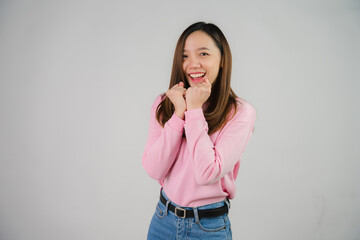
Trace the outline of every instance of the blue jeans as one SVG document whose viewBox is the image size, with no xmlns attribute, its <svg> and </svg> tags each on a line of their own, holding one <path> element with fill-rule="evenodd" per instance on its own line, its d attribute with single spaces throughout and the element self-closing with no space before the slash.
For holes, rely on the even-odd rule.
<svg viewBox="0 0 360 240">
<path fill-rule="evenodd" d="M 150 224 L 147 239 L 150 240 L 161 240 L 202 239 L 211 240 L 216 239 L 223 240 L 227 239 L 231 240 L 232 238 L 231 226 L 228 214 L 225 214 L 221 216 L 209 218 L 199 218 L 196 210 L 217 208 L 229 203 L 225 200 L 223 201 L 198 207 L 197 208 L 183 207 L 185 209 L 194 209 L 194 218 L 178 218 L 173 212 L 169 211 L 167 207 L 159 201 L 157 204 L 156 209 Z M 163 191 L 163 194 L 168 203 L 178 206 L 168 199 Z"/>
</svg>

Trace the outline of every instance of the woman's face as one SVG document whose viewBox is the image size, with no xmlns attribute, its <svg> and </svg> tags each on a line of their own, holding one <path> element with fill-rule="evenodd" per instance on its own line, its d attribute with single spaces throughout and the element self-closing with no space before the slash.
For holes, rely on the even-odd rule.
<svg viewBox="0 0 360 240">
<path fill-rule="evenodd" d="M 220 66 L 221 58 L 221 54 L 219 49 L 216 45 L 212 38 L 206 33 L 202 31 L 195 31 L 189 35 L 185 42 L 183 57 L 183 70 L 186 75 L 190 87 L 194 86 L 200 82 L 204 81 L 206 77 L 212 85 L 218 75 Z"/>
</svg>

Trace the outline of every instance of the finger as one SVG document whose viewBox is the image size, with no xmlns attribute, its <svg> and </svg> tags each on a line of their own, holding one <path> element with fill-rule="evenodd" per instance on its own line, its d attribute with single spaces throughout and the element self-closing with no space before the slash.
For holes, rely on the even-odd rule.
<svg viewBox="0 0 360 240">
<path fill-rule="evenodd" d="M 209 85 L 207 83 L 207 78 L 203 79 L 201 82 L 200 81 L 198 85 L 195 86 L 202 87 Z"/>
<path fill-rule="evenodd" d="M 205 78 L 204 81 L 205 84 L 207 85 L 211 85 L 211 84 L 208 79 L 209 78 Z"/>
<path fill-rule="evenodd" d="M 180 89 L 185 90 L 187 89 L 184 87 L 184 82 L 180 82 L 178 85 Z"/>
<path fill-rule="evenodd" d="M 173 87 L 178 86 L 183 86 L 184 84 L 181 80 L 180 82 L 175 84 Z"/>
</svg>

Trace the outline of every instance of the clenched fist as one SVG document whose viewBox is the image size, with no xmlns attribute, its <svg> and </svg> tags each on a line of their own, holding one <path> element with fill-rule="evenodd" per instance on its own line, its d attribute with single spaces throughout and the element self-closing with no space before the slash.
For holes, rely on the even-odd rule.
<svg viewBox="0 0 360 240">
<path fill-rule="evenodd" d="M 187 110 L 190 110 L 198 108 L 202 108 L 202 106 L 206 101 L 209 97 L 211 93 L 211 86 L 212 86 L 208 79 L 206 78 L 205 80 L 192 87 L 191 87 L 186 90 L 185 99 L 186 97 Z"/>
<path fill-rule="evenodd" d="M 184 84 L 185 83 L 181 82 L 175 85 L 170 89 L 166 92 L 166 95 L 170 100 L 173 104 L 175 108 L 175 113 L 179 118 L 184 119 L 185 114 L 184 113 L 187 109 L 186 102 L 184 96 L 186 92 L 186 89 L 184 88 Z"/>
</svg>

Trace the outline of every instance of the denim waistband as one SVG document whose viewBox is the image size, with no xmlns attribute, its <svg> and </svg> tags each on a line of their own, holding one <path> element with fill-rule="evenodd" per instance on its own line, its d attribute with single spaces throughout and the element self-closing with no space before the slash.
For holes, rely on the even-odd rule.
<svg viewBox="0 0 360 240">
<path fill-rule="evenodd" d="M 208 204 L 200 206 L 197 207 L 198 210 L 212 209 L 221 207 L 227 204 L 230 209 L 230 202 L 226 197 L 224 200 L 210 204 Z M 180 207 L 184 209 L 189 210 L 193 209 L 193 207 L 184 207 L 175 203 L 170 200 L 170 203 L 177 207 Z M 161 192 L 162 196 L 163 195 L 166 200 L 169 200 L 165 192 L 162 187 Z"/>
</svg>

